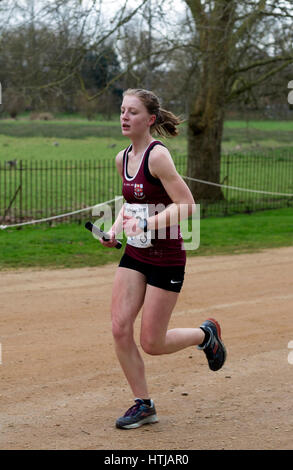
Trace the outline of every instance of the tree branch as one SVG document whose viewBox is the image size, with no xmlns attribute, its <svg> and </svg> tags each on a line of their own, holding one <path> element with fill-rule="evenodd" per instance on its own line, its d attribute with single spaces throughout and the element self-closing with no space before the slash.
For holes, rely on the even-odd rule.
<svg viewBox="0 0 293 470">
<path fill-rule="evenodd" d="M 76 69 L 75 73 L 80 83 L 82 91 L 86 97 L 88 101 L 92 101 L 99 97 L 109 89 L 111 85 L 120 79 L 128 72 L 133 69 L 134 66 L 144 62 L 147 58 L 152 57 L 158 56 L 162 54 L 169 54 L 181 46 L 175 46 L 167 50 L 166 49 L 157 51 L 150 54 L 151 55 L 147 54 L 135 60 L 124 70 L 111 79 L 106 85 L 105 87 L 93 95 L 89 96 L 85 87 L 85 85 L 82 77 Z"/>
<path fill-rule="evenodd" d="M 234 75 L 238 73 L 242 73 L 250 70 L 257 67 L 263 66 L 280 61 L 292 61 L 293 63 L 293 56 L 281 57 L 283 56 L 279 57 L 276 57 L 268 59 L 258 60 L 253 63 L 238 69 L 234 69 L 231 73 L 231 75 Z"/>
<path fill-rule="evenodd" d="M 132 18 L 148 0 L 142 0 L 140 4 L 132 11 L 128 15 L 124 17 L 120 10 L 119 14 L 116 17 L 118 21 L 112 20 L 112 23 L 115 23 L 111 29 L 99 38 L 99 40 L 89 47 L 81 49 L 81 48 L 77 51 L 77 55 L 72 60 L 71 64 L 67 64 L 66 69 L 71 71 L 58 80 L 41 85 L 37 86 L 27 86 L 23 89 L 29 89 L 42 90 L 51 88 L 59 86 L 63 84 L 68 80 L 74 76 L 78 77 L 80 81 L 82 90 L 83 88 L 80 75 L 78 72 L 78 68 L 82 62 L 85 54 L 90 51 L 95 50 L 98 46 L 107 41 L 111 35 L 115 33 L 118 28 L 129 22 Z M 89 99 L 93 99 L 101 94 L 100 92 Z M 109 88 L 113 81 L 112 79 L 107 86 L 106 89 Z M 125 73 L 124 71 L 121 76 Z M 85 26 L 83 23 L 83 28 Z M 116 79 L 120 78 L 120 76 Z"/>
<path fill-rule="evenodd" d="M 198 24 L 200 19 L 202 20 L 205 16 L 205 15 L 202 3 L 201 5 L 201 0 L 185 0 L 186 3 L 190 9 L 191 12 L 194 20 L 196 24 Z"/>
<path fill-rule="evenodd" d="M 266 5 L 266 0 L 259 0 L 258 6 L 254 6 L 254 10 L 253 11 L 241 25 L 238 29 L 232 36 L 232 41 L 235 45 L 238 42 L 253 25 L 257 19 L 260 14 L 262 12 Z"/>
<path fill-rule="evenodd" d="M 273 69 L 259 77 L 258 79 L 252 82 L 248 83 L 242 87 L 236 90 L 232 91 L 228 97 L 227 96 L 227 101 L 230 102 L 238 96 L 245 92 L 250 90 L 260 84 L 264 82 L 270 77 L 277 74 L 279 72 L 285 68 L 292 63 L 293 63 L 293 59 L 290 59 L 280 66 Z"/>
<path fill-rule="evenodd" d="M 142 1 L 137 8 L 130 13 L 125 17 L 121 14 L 120 13 L 120 17 L 118 21 L 108 33 L 103 36 L 95 46 L 100 44 L 105 41 L 119 28 L 130 21 L 135 14 L 141 9 L 148 0 L 142 0 Z"/>
<path fill-rule="evenodd" d="M 262 12 L 262 15 L 265 16 L 270 17 L 281 18 L 286 19 L 293 18 L 293 14 L 287 13 L 289 12 L 285 13 L 267 12 Z"/>
</svg>

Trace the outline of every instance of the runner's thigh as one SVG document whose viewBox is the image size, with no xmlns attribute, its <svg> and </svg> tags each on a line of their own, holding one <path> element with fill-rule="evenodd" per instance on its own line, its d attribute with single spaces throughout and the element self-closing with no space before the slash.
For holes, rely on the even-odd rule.
<svg viewBox="0 0 293 470">
<path fill-rule="evenodd" d="M 118 267 L 116 273 L 114 281 L 112 297 L 112 322 L 120 324 L 118 325 L 123 326 L 127 323 L 133 323 L 143 304 L 146 288 L 146 278 L 142 273 L 128 268 Z"/>
<path fill-rule="evenodd" d="M 177 301 L 179 293 L 166 290 L 149 285 L 147 285 L 143 310 L 142 314 L 141 331 L 141 339 L 153 342 L 159 342 L 164 341 L 170 318 Z"/>
</svg>

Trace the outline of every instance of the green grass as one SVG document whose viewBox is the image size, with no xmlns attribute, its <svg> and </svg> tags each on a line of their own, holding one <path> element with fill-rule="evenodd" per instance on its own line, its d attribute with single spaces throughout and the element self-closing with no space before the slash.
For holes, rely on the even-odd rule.
<svg viewBox="0 0 293 470">
<path fill-rule="evenodd" d="M 102 265 L 108 263 L 117 263 L 123 251 L 105 248 L 91 236 L 89 232 L 84 229 L 83 224 L 61 224 L 51 228 L 46 224 L 28 226 L 20 230 L 14 229 L 8 229 L 0 232 L 0 269 L 35 268 L 75 268 Z M 270 211 L 260 212 L 249 215 L 238 215 L 230 217 L 202 219 L 201 223 L 200 246 L 196 251 L 187 251 L 187 256 L 232 254 L 254 252 L 268 248 L 275 248 L 283 246 L 293 246 L 293 209 L 282 209 Z"/>
<path fill-rule="evenodd" d="M 120 127 L 116 125 L 111 125 L 105 126 L 101 125 L 87 124 L 81 122 L 67 123 L 39 123 L 35 124 L 30 122 L 22 123 L 9 123 L 5 126 L 0 120 L 0 162 L 17 159 L 18 160 L 93 160 L 104 158 L 114 159 L 116 154 L 121 150 L 129 145 L 129 140 L 121 135 Z M 186 155 L 187 144 L 186 137 L 183 135 L 175 139 L 166 139 L 166 143 L 174 155 L 182 154 Z"/>
<path fill-rule="evenodd" d="M 122 137 L 114 139 L 110 137 L 89 137 L 82 139 L 48 137 L 35 137 L 15 138 L 17 137 L 0 136 L 0 161 L 15 160 L 44 160 L 48 161 L 59 160 L 67 161 L 78 160 L 98 160 L 102 158 L 114 159 L 116 154 L 127 145 L 126 139 Z"/>
<path fill-rule="evenodd" d="M 17 120 L 5 119 L 0 120 L 0 162 L 13 159 L 74 160 L 79 159 L 114 158 L 117 151 L 128 145 L 128 140 L 121 136 L 120 126 L 118 117 L 110 121 L 100 120 L 88 121 L 78 116 L 64 116 L 50 121 L 32 121 L 27 118 L 22 118 Z M 232 121 L 225 121 L 224 132 L 222 146 L 223 152 L 238 150 L 255 150 L 263 148 L 292 147 L 293 122 L 288 121 Z M 181 155 L 186 156 L 187 152 L 186 123 L 181 126 L 180 136 L 175 139 L 167 139 L 166 143 L 173 155 Z M 58 141 L 58 146 L 54 145 Z"/>
<path fill-rule="evenodd" d="M 114 163 L 116 153 L 128 145 L 129 141 L 121 135 L 118 117 L 110 121 L 101 120 L 88 121 L 80 116 L 61 115 L 52 121 L 30 121 L 27 116 L 15 121 L 10 119 L 0 120 L 0 163 L 7 171 L 0 171 L 0 212 L 1 216 L 13 201 L 10 214 L 21 214 L 25 219 L 38 218 L 69 212 L 74 208 L 86 207 L 110 199 L 121 192 L 121 186 Z M 292 173 L 293 133 L 293 124 L 289 121 L 226 121 L 222 145 L 223 153 L 221 165 L 221 182 L 229 185 L 278 192 L 293 193 Z M 256 196 L 246 193 L 230 190 L 223 190 L 226 201 L 215 206 L 210 205 L 206 214 L 231 213 L 265 207 L 270 208 L 283 206 L 283 201 L 255 201 Z M 186 175 L 187 143 L 185 122 L 179 137 L 165 140 L 176 162 L 178 170 L 182 175 Z M 23 161 L 22 171 L 10 171 L 8 166 L 3 162 L 14 159 Z M 90 164 L 88 171 L 85 167 L 77 169 L 78 162 Z M 37 170 L 23 171 L 29 167 L 31 161 Z M 233 159 L 226 163 L 228 153 L 233 155 Z M 13 200 L 15 194 L 21 184 L 21 190 Z M 59 171 L 60 165 L 67 162 Z M 46 167 L 45 161 L 49 162 Z"/>
<path fill-rule="evenodd" d="M 12 229 L 8 229 L 0 232 L 0 269 L 7 268 L 19 268 L 28 267 L 32 268 L 36 267 L 41 268 L 71 268 L 102 265 L 110 262 L 114 262 L 119 259 L 119 254 L 117 249 L 104 249 L 101 244 L 95 240 L 89 232 L 85 229 L 83 224 L 71 223 L 73 224 L 59 224 L 54 227 L 50 227 L 46 224 L 42 224 L 23 228 L 22 230 Z"/>
<path fill-rule="evenodd" d="M 293 121 L 280 121 L 262 120 L 252 121 L 254 120 L 248 121 L 230 120 L 226 121 L 224 126 L 225 128 L 234 129 L 245 128 L 262 130 L 267 131 L 288 131 L 293 132 Z"/>
<path fill-rule="evenodd" d="M 241 214 L 229 217 L 202 219 L 201 222 L 201 237 L 200 248 L 195 252 L 190 252 L 190 254 L 203 255 L 233 254 L 258 251 L 267 248 L 275 248 L 285 246 L 293 246 L 293 208 L 289 208 L 252 213 L 251 215 Z"/>
</svg>

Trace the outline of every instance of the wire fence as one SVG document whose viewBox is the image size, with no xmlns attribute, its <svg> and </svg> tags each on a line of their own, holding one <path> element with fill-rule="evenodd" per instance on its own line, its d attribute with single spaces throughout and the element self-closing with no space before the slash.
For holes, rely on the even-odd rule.
<svg viewBox="0 0 293 470">
<path fill-rule="evenodd" d="M 114 198 L 121 195 L 122 189 L 122 183 L 117 171 L 114 161 L 108 159 L 98 160 L 66 161 L 39 161 L 27 160 L 0 162 L 0 224 L 8 224 L 19 223 L 32 219 L 40 219 L 71 212 L 91 206 Z M 218 216 L 269 209 L 293 206 L 293 153 L 287 150 L 277 152 L 242 154 L 228 154 L 222 156 L 220 182 L 224 199 L 215 201 L 211 200 L 197 200 L 201 205 L 201 217 Z M 186 157 L 176 156 L 175 161 L 178 172 L 183 176 L 187 175 L 187 162 Z M 82 212 L 57 220 L 60 222 L 84 219 L 88 214 Z"/>
<path fill-rule="evenodd" d="M 221 164 L 220 185 L 223 196 L 223 200 L 200 200 L 201 208 L 201 217 L 230 215 L 238 213 L 249 213 L 261 210 L 290 207 L 293 207 L 293 150 L 279 150 L 276 152 L 239 154 L 239 153 L 222 155 Z M 206 181 L 198 185 L 214 184 Z"/>
<path fill-rule="evenodd" d="M 37 161 L 23 160 L 11 165 L 0 163 L 0 223 L 16 223 L 32 219 L 46 218 L 51 216 L 69 212 L 88 207 L 113 198 L 121 193 L 121 180 L 114 165 L 111 160 L 87 161 Z M 62 220 L 79 220 L 85 216 L 81 213 L 72 215 Z"/>
</svg>

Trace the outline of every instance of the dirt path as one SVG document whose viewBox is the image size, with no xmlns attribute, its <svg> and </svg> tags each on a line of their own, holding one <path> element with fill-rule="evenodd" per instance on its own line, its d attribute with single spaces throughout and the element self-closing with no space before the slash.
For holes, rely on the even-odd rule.
<svg viewBox="0 0 293 470">
<path fill-rule="evenodd" d="M 124 379 L 114 353 L 109 316 L 110 298 L 115 266 L 69 270 L 0 272 L 0 340 L 2 347 L 2 362 L 0 369 L 0 449 L 157 449 L 161 450 L 208 449 L 293 449 L 293 364 L 290 365 L 288 343 L 293 340 L 293 247 L 246 255 L 190 258 L 187 265 L 186 281 L 169 326 L 197 326 L 208 316 L 215 316 L 222 324 L 223 338 L 228 350 L 227 363 L 221 371 L 215 373 L 209 370 L 203 353 L 193 347 L 169 356 L 144 356 L 152 396 L 155 400 L 160 422 L 131 431 L 117 430 L 114 425 L 116 420 L 132 403 L 132 396 Z M 138 320 L 136 326 L 136 336 L 140 325 Z"/>
</svg>

